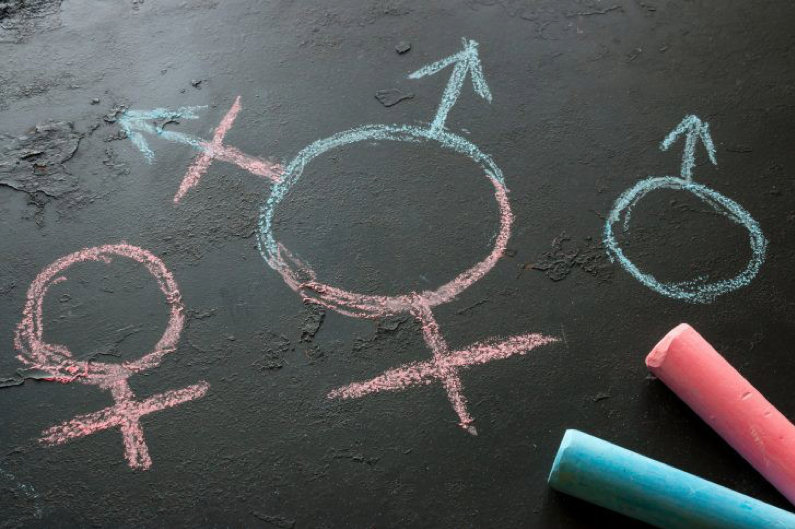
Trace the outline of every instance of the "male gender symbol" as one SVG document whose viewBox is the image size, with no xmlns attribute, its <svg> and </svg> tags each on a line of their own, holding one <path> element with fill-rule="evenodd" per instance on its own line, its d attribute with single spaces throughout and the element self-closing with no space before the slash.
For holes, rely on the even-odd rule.
<svg viewBox="0 0 795 529">
<path fill-rule="evenodd" d="M 19 353 L 17 358 L 28 366 L 49 373 L 54 381 L 65 383 L 76 381 L 110 391 L 116 405 L 97 412 L 77 416 L 69 421 L 45 430 L 41 442 L 47 445 L 62 444 L 72 439 L 89 435 L 107 429 L 117 427 L 121 430 L 126 458 L 131 468 L 146 470 L 152 463 L 140 422 L 142 416 L 203 397 L 209 389 L 209 384 L 204 381 L 182 389 L 169 391 L 137 402 L 128 384 L 128 378 L 135 374 L 157 367 L 165 355 L 175 351 L 185 320 L 181 298 L 176 282 L 161 260 L 148 251 L 126 244 L 117 244 L 85 249 L 58 259 L 39 274 L 29 288 L 22 321 L 18 325 L 15 337 L 15 346 Z M 90 361 L 77 361 L 65 346 L 44 342 L 43 303 L 49 288 L 66 280 L 62 273 L 76 263 L 93 261 L 109 264 L 114 257 L 128 258 L 144 266 L 155 279 L 170 308 L 169 322 L 163 335 L 152 351 L 137 360 L 116 364 L 108 364 Z"/>
<path fill-rule="evenodd" d="M 689 115 L 664 139 L 660 147 L 665 152 L 682 134 L 686 135 L 681 171 L 681 177 L 650 177 L 640 181 L 620 196 L 609 215 L 604 228 L 604 241 L 609 257 L 616 260 L 634 277 L 643 284 L 655 291 L 666 296 L 694 303 L 708 303 L 714 301 L 718 296 L 738 289 L 749 284 L 758 273 L 764 261 L 767 243 L 757 222 L 742 206 L 714 190 L 692 181 L 692 171 L 695 164 L 695 148 L 698 140 L 702 141 L 711 162 L 717 166 L 714 146 L 709 130 L 709 126 L 694 115 Z M 613 232 L 613 225 L 620 221 L 623 214 L 623 230 L 627 232 L 633 207 L 650 192 L 656 189 L 684 190 L 691 193 L 733 222 L 746 228 L 749 234 L 752 255 L 745 269 L 735 277 L 710 283 L 703 278 L 677 283 L 666 283 L 639 269 L 623 252 Z"/>
<path fill-rule="evenodd" d="M 271 195 L 261 208 L 258 243 L 260 252 L 270 267 L 279 272 L 287 284 L 307 302 L 315 303 L 351 317 L 375 318 L 407 312 L 421 323 L 424 340 L 432 352 L 432 360 L 409 364 L 388 371 L 370 380 L 352 384 L 328 392 L 329 398 L 355 398 L 383 391 L 396 391 L 437 381 L 442 384 L 458 417 L 459 426 L 476 435 L 472 417 L 468 411 L 459 373 L 463 369 L 516 355 L 522 355 L 537 347 L 558 340 L 538 334 L 527 334 L 503 340 L 487 340 L 456 351 L 450 351 L 432 312 L 433 307 L 449 302 L 488 273 L 503 255 L 510 236 L 513 217 L 502 172 L 491 158 L 468 140 L 445 129 L 445 122 L 469 74 L 476 93 L 490 102 L 493 97 L 482 73 L 477 41 L 463 39 L 463 49 L 458 53 L 417 70 L 408 77 L 418 79 L 435 73 L 449 66 L 454 67 L 433 122 L 424 126 L 374 124 L 351 129 L 317 141 L 304 148 L 292 161 L 284 166 L 246 155 L 222 143 L 240 109 L 239 96 L 216 130 L 211 142 L 154 127 L 145 120 L 185 117 L 195 118 L 193 106 L 173 111 L 158 109 L 149 112 L 129 111 L 122 126 L 148 159 L 154 158 L 140 132 L 154 134 L 168 140 L 188 144 L 201 152 L 186 174 L 173 201 L 178 202 L 190 188 L 195 186 L 214 158 L 230 162 L 273 182 Z M 480 166 L 493 186 L 499 211 L 500 226 L 492 250 L 484 259 L 436 289 L 393 296 L 384 296 L 355 293 L 318 282 L 316 275 L 309 265 L 302 262 L 276 240 L 272 229 L 275 210 L 302 175 L 305 167 L 320 155 L 338 147 L 366 141 L 391 141 L 413 143 L 431 143 L 465 156 Z"/>
</svg>

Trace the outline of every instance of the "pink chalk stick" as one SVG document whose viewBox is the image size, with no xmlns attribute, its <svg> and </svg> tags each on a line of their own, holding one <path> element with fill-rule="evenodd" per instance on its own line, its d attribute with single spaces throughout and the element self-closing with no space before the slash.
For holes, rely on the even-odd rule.
<svg viewBox="0 0 795 529">
<path fill-rule="evenodd" d="M 716 351 L 700 334 L 687 324 L 680 324 L 663 338 L 645 359 L 647 367 L 683 400 L 788 499 L 795 505 L 795 426 L 771 404 Z"/>
</svg>

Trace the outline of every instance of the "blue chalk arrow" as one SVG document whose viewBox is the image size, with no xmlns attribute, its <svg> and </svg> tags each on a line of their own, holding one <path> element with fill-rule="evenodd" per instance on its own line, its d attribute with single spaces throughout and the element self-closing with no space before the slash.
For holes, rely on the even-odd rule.
<svg viewBox="0 0 795 529">
<path fill-rule="evenodd" d="M 695 165 L 695 150 L 697 141 L 700 139 L 706 150 L 710 161 L 717 166 L 714 144 L 709 131 L 709 125 L 701 121 L 696 115 L 687 115 L 675 129 L 668 134 L 661 144 L 660 149 L 666 152 L 672 144 L 676 142 L 681 135 L 685 134 L 685 145 L 681 168 L 681 176 L 689 182 L 692 181 L 692 170 Z"/>
<path fill-rule="evenodd" d="M 203 106 L 192 106 L 173 109 L 158 108 L 146 111 L 138 110 L 126 110 L 118 120 L 119 126 L 133 143 L 142 153 L 150 164 L 155 156 L 144 137 L 144 133 L 149 133 L 170 141 L 186 144 L 201 150 L 202 140 L 182 133 L 164 130 L 162 126 L 156 126 L 153 121 L 166 121 L 180 119 L 195 119 L 199 118 L 197 111 L 207 107 Z"/>
<path fill-rule="evenodd" d="M 431 126 L 431 132 L 437 133 L 443 130 L 448 113 L 456 102 L 459 96 L 467 75 L 469 72 L 475 92 L 490 103 L 492 99 L 490 90 L 485 80 L 477 49 L 479 44 L 475 41 L 464 38 L 462 42 L 464 47 L 462 51 L 446 58 L 425 66 L 409 75 L 409 79 L 416 79 L 435 74 L 450 65 L 455 64 L 453 71 L 443 94 L 440 105 Z"/>
</svg>

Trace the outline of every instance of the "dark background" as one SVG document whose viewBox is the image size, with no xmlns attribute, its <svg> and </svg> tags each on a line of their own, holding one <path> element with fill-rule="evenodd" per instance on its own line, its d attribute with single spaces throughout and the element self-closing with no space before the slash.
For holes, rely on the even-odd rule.
<svg viewBox="0 0 795 529">
<path fill-rule="evenodd" d="M 795 246 L 795 30 L 795 3 L 788 1 L 325 1 L 11 0 L 0 5 L 0 242 L 0 374 L 12 380 L 0 392 L 0 516 L 3 526 L 432 527 L 613 527 L 627 519 L 550 491 L 545 479 L 565 428 L 579 429 L 778 506 L 788 503 L 659 381 L 648 376 L 642 359 L 658 339 L 679 322 L 690 322 L 784 414 L 794 418 L 795 281 L 791 271 Z M 328 312 L 314 334 L 318 318 L 262 259 L 256 249 L 256 219 L 270 186 L 234 166 L 217 161 L 177 208 L 171 201 L 195 152 L 185 146 L 151 139 L 157 158 L 150 166 L 113 122 L 120 109 L 209 105 L 198 119 L 168 125 L 170 129 L 208 138 L 238 94 L 244 107 L 226 141 L 247 153 L 286 163 L 307 143 L 367 123 L 415 123 L 431 121 L 450 70 L 413 82 L 406 74 L 460 50 L 460 37 L 475 38 L 494 101 L 489 106 L 466 85 L 446 124 L 492 155 L 505 174 L 516 219 L 508 254 L 483 280 L 434 313 L 451 348 L 492 337 L 537 332 L 561 337 L 561 342 L 465 371 L 461 376 L 479 436 L 462 432 L 440 384 L 342 402 L 325 398 L 330 389 L 430 355 L 415 322 L 406 316 L 368 322 Z M 470 162 L 424 145 L 354 145 L 314 161 L 277 213 L 276 236 L 333 284 L 373 293 L 395 293 L 436 286 L 482 258 L 490 248 L 498 221 L 491 186 Z M 178 350 L 158 368 L 129 379 L 139 398 L 207 380 L 208 396 L 143 418 L 143 427 L 154 465 L 144 473 L 127 467 L 118 430 L 105 431 L 53 448 L 36 444 L 43 429 L 112 404 L 110 395 L 94 386 L 30 380 L 12 386 L 18 368 L 13 338 L 30 283 L 45 266 L 77 249 L 123 241 L 148 249 L 163 259 L 178 281 L 189 316 Z M 662 154 L 658 142 L 690 112 L 710 123 L 719 165 L 711 166 L 699 146 L 694 178 L 738 202 L 758 220 L 769 242 L 768 259 L 751 285 L 704 306 L 663 298 L 607 259 L 600 242 L 605 217 L 619 194 L 647 175 L 678 175 L 682 143 Z M 68 282 L 52 288 L 45 304 L 45 338 L 70 348 L 79 359 L 98 353 L 103 361 L 137 358 L 160 339 L 168 310 L 147 272 L 118 259 L 110 266 L 89 263 L 71 268 Z M 684 192 L 657 191 L 639 203 L 623 247 L 635 262 L 665 281 L 732 276 L 744 267 L 750 254 L 746 232 Z M 397 89 L 415 96 L 387 109 L 373 95 L 382 89 Z M 393 47 L 410 41 L 412 50 L 400 56 Z M 23 157 L 24 148 L 42 151 L 33 160 Z"/>
</svg>

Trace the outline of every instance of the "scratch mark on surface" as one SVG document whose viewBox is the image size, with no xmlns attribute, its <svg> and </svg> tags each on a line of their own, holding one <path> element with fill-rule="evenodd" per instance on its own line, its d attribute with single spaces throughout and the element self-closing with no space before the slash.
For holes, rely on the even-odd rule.
<svg viewBox="0 0 795 529">
<path fill-rule="evenodd" d="M 614 5 L 603 9 L 584 12 L 571 12 L 565 13 L 565 17 L 569 18 L 590 16 L 597 15 L 603 15 L 613 11 L 619 10 L 623 11 L 622 7 L 618 5 Z"/>
</svg>

